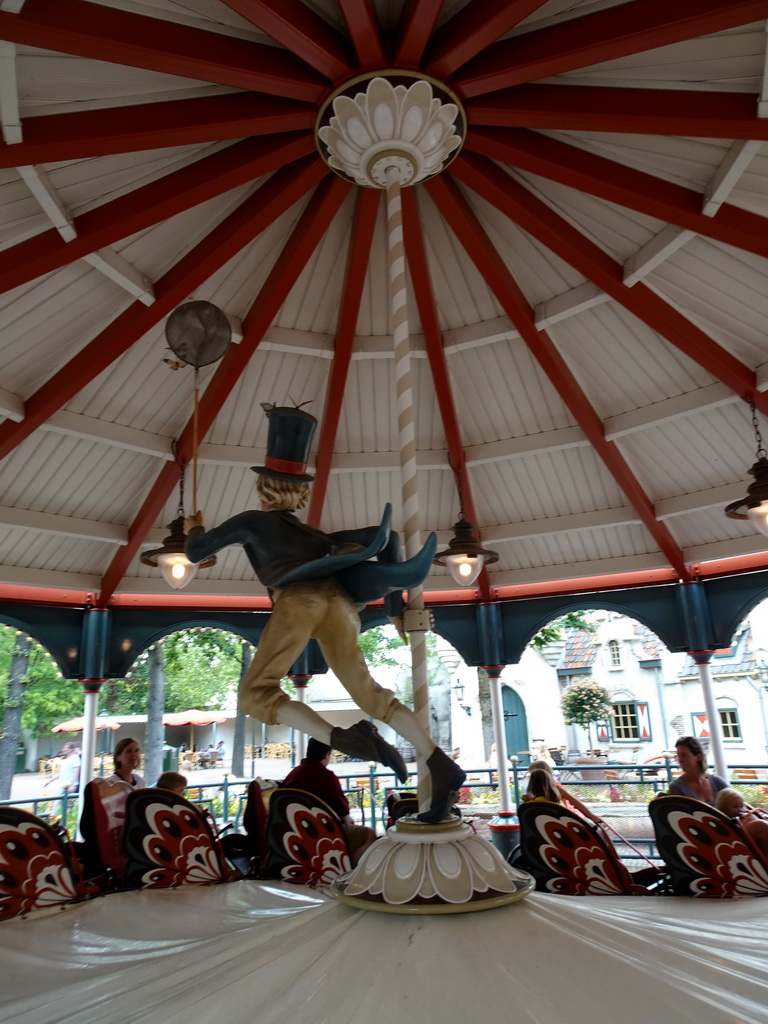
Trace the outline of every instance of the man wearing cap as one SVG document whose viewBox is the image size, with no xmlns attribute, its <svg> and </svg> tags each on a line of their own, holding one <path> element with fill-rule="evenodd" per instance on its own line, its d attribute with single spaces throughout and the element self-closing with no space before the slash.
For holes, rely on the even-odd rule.
<svg viewBox="0 0 768 1024">
<path fill-rule="evenodd" d="M 239 708 L 266 723 L 289 725 L 352 757 L 379 761 L 395 771 L 403 783 L 409 776 L 402 758 L 365 719 L 346 729 L 334 728 L 304 703 L 292 701 L 279 685 L 311 638 L 316 639 L 326 661 L 358 705 L 367 714 L 388 724 L 414 746 L 431 771 L 431 807 L 419 817 L 429 823 L 441 821 L 450 811 L 466 774 L 431 739 L 412 711 L 373 679 L 357 642 L 360 626 L 358 607 L 421 583 L 427 576 L 437 541 L 432 534 L 419 554 L 402 563 L 398 538 L 389 528 L 391 509 L 388 505 L 380 526 L 327 534 L 302 523 L 293 513 L 307 504 L 311 477 L 305 470 L 317 419 L 302 409 L 264 405 L 269 420 L 266 465 L 254 467 L 262 508 L 241 513 L 205 532 L 200 511 L 185 520 L 187 556 L 196 563 L 232 544 L 241 544 L 259 580 L 270 590 L 274 607 L 240 691 Z"/>
</svg>

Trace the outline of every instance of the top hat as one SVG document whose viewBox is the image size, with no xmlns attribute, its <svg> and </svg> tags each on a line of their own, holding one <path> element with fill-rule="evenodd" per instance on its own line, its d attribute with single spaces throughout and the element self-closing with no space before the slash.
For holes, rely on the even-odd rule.
<svg viewBox="0 0 768 1024">
<path fill-rule="evenodd" d="M 267 452 L 264 466 L 252 466 L 252 470 L 260 475 L 288 481 L 307 482 L 315 479 L 306 473 L 310 445 L 318 422 L 315 417 L 299 408 L 289 407 L 279 407 L 266 403 L 261 403 L 268 418 Z"/>
</svg>

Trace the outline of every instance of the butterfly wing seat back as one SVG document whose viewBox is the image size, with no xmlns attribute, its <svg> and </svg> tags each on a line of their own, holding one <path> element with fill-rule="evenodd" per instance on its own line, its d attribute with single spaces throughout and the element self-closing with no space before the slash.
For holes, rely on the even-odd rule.
<svg viewBox="0 0 768 1024">
<path fill-rule="evenodd" d="M 81 900 L 92 893 L 84 883 L 79 867 L 70 847 L 49 825 L 29 812 L 17 807 L 3 806 L 0 810 L 0 921 L 31 912 Z"/>
<path fill-rule="evenodd" d="M 271 795 L 275 792 L 275 788 L 263 789 L 258 780 L 253 780 L 249 785 L 247 791 L 247 798 L 243 818 L 243 825 L 247 839 L 247 852 L 256 866 L 257 871 L 262 870 L 267 858 L 267 850 L 266 835 L 268 811 Z"/>
<path fill-rule="evenodd" d="M 668 869 L 675 894 L 703 898 L 737 898 L 751 896 L 768 896 L 768 865 L 748 835 L 735 822 L 706 803 L 687 797 L 673 795 L 656 798 L 649 803 L 649 812 L 655 831 L 657 847 Z"/>
<path fill-rule="evenodd" d="M 614 895 L 647 894 L 647 888 L 634 882 L 631 875 L 616 853 L 611 843 L 581 817 L 555 802 L 523 802 L 519 807 L 521 865 L 535 878 L 537 891 L 573 895 Z"/>
<path fill-rule="evenodd" d="M 112 869 L 119 884 L 122 879 L 125 867 L 125 857 L 122 846 L 122 839 L 127 799 L 133 790 L 129 784 L 124 782 L 111 783 L 105 779 L 97 778 L 86 784 L 83 795 L 83 810 L 80 823 L 80 829 L 84 842 L 86 869 L 89 875 L 103 868 Z"/>
<path fill-rule="evenodd" d="M 334 878 L 351 870 L 352 864 L 341 821 L 331 808 L 316 796 L 299 789 L 281 787 L 273 791 L 269 806 L 266 834 L 268 852 L 265 872 L 268 876 L 302 884 L 327 884 Z"/>
<path fill-rule="evenodd" d="M 125 876 L 126 885 L 132 888 L 164 888 L 190 884 L 209 884 L 240 879 L 242 875 L 227 862 L 220 844 L 203 812 L 185 798 L 165 789 L 146 788 L 132 791 L 127 800 L 123 844 L 126 861 Z"/>
</svg>

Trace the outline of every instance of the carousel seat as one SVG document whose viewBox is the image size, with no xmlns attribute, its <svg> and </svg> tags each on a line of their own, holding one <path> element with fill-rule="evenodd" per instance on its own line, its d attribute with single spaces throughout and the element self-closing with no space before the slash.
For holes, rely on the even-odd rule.
<svg viewBox="0 0 768 1024">
<path fill-rule="evenodd" d="M 316 796 L 300 789 L 279 787 L 271 795 L 266 831 L 267 853 L 265 872 L 267 876 L 297 883 L 313 885 L 329 883 L 332 879 L 351 870 L 352 863 L 341 821 L 331 808 Z"/>
<path fill-rule="evenodd" d="M 673 795 L 654 798 L 648 806 L 656 837 L 657 848 L 669 871 L 675 895 L 703 898 L 738 898 L 752 896 L 768 896 L 768 864 L 748 835 L 736 822 L 706 803 L 687 797 Z"/>
<path fill-rule="evenodd" d="M 651 868 L 631 875 L 616 853 L 611 842 L 583 818 L 559 804 L 542 801 L 523 802 L 518 809 L 520 828 L 520 865 L 535 878 L 537 891 L 570 895 L 648 895 L 652 890 L 648 885 L 658 880 L 659 874 Z"/>
<path fill-rule="evenodd" d="M 39 910 L 75 902 L 97 894 L 99 890 L 84 883 L 77 860 L 68 841 L 52 827 L 26 810 L 11 806 L 1 806 L 0 811 L 0 921 Z"/>
<path fill-rule="evenodd" d="M 111 782 L 102 778 L 95 778 L 85 786 L 83 794 L 83 809 L 80 822 L 80 832 L 83 838 L 83 860 L 87 876 L 95 875 L 107 869 L 113 872 L 116 884 L 120 883 L 124 874 L 125 858 L 122 846 L 122 840 L 126 803 L 133 788 L 126 782 Z"/>
<path fill-rule="evenodd" d="M 146 788 L 131 791 L 127 799 L 123 843 L 125 858 L 125 884 L 131 888 L 166 888 L 189 884 L 209 884 L 241 879 L 243 875 L 228 863 L 219 839 L 214 833 L 204 813 L 183 797 L 164 789 Z"/>
</svg>

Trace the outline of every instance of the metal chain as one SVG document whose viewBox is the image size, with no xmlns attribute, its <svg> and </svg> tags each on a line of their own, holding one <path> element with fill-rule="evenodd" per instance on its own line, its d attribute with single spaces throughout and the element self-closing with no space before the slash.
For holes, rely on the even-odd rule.
<svg viewBox="0 0 768 1024">
<path fill-rule="evenodd" d="M 750 405 L 752 416 L 752 421 L 757 447 L 757 456 L 758 460 L 766 458 L 768 454 L 763 445 L 763 441 L 759 426 L 755 405 L 753 401 Z"/>
</svg>

